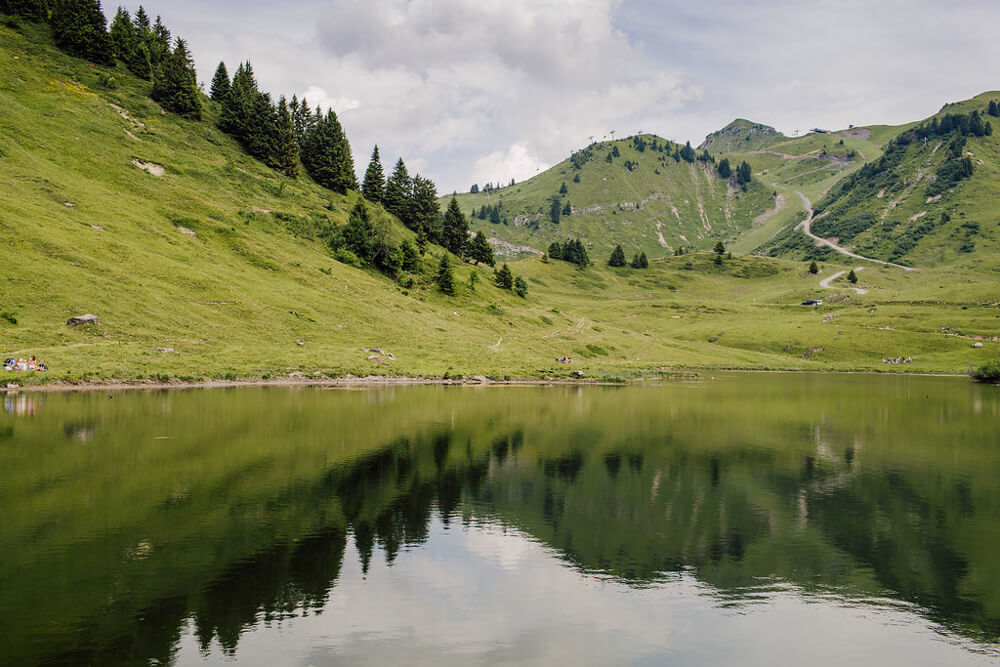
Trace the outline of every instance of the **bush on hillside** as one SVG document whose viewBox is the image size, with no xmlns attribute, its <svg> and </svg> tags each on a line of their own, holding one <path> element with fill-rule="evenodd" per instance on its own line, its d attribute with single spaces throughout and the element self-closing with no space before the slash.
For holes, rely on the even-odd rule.
<svg viewBox="0 0 1000 667">
<path fill-rule="evenodd" d="M 970 375 L 976 380 L 982 382 L 1000 382 L 1000 359 L 994 359 L 973 370 L 970 371 Z"/>
</svg>

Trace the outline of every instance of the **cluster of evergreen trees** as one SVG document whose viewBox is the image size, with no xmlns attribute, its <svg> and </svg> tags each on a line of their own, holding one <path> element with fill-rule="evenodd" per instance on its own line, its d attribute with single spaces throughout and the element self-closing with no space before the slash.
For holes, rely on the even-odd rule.
<svg viewBox="0 0 1000 667">
<path fill-rule="evenodd" d="M 547 252 L 547 256 L 553 259 L 565 261 L 575 264 L 582 268 L 589 266 L 591 262 L 585 248 L 579 239 L 571 239 L 562 244 L 557 241 L 552 242 L 549 247 Z"/>
<path fill-rule="evenodd" d="M 931 137 L 945 136 L 954 132 L 966 137 L 970 136 L 979 137 L 992 135 L 993 130 L 991 122 L 985 121 L 977 109 L 967 114 L 953 113 L 945 114 L 939 118 L 935 116 L 929 123 L 925 122 L 913 130 L 916 139 L 921 140 Z M 908 133 L 899 137 L 905 144 L 909 139 Z"/>
<path fill-rule="evenodd" d="M 502 267 L 494 271 L 494 282 L 498 288 L 512 290 L 515 294 L 523 298 L 527 293 L 527 283 L 522 276 L 515 276 L 505 262 Z"/>
<path fill-rule="evenodd" d="M 752 181 L 752 169 L 748 162 L 743 161 L 735 171 L 735 176 L 736 184 L 745 190 L 747 185 Z M 734 173 L 728 159 L 725 158 L 720 160 L 716 168 L 720 177 L 724 179 L 731 179 Z"/>
<path fill-rule="evenodd" d="M 619 243 L 612 252 L 608 264 L 612 267 L 626 267 L 626 257 L 622 247 Z M 633 260 L 627 265 L 635 269 L 643 269 L 648 268 L 648 260 L 645 253 L 641 252 L 634 255 Z"/>
<path fill-rule="evenodd" d="M 45 0 L 0 0 L 0 13 L 8 15 L 22 18 L 29 21 L 40 22 L 46 21 L 49 16 L 49 3 Z"/>
<path fill-rule="evenodd" d="M 488 220 L 494 224 L 500 224 L 501 222 L 505 222 L 502 211 L 503 205 L 502 200 L 496 205 L 482 205 L 479 210 L 473 212 L 472 217 L 478 218 L 480 220 Z"/>
</svg>

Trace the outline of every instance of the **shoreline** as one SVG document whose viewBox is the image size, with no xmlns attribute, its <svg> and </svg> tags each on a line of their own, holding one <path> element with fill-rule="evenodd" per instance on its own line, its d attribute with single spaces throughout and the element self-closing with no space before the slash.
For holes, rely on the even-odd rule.
<svg viewBox="0 0 1000 667">
<path fill-rule="evenodd" d="M 134 390 L 143 391 L 272 387 L 370 388 L 382 386 L 533 386 L 622 386 L 669 381 L 699 381 L 716 379 L 716 375 L 703 375 L 698 370 L 670 375 L 643 377 L 613 381 L 595 377 L 567 378 L 514 378 L 502 380 L 491 379 L 481 375 L 452 378 L 409 376 L 347 376 L 332 378 L 289 377 L 227 380 L 223 379 L 207 379 L 203 381 L 173 381 L 141 380 L 131 381 L 110 379 L 79 382 L 56 380 L 48 383 L 22 385 L 10 379 L 0 386 L 0 394 L 23 392 L 42 393 L 57 393 L 111 391 L 117 392 Z M 969 375 L 954 373 L 896 373 L 873 371 L 825 370 L 749 369 L 703 369 L 718 374 L 737 373 L 741 374 L 762 373 L 898 376 L 961 378 Z"/>
</svg>

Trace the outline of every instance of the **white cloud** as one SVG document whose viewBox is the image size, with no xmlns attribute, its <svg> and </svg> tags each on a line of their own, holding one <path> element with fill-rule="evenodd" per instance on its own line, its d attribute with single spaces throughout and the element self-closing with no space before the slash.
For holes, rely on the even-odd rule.
<svg viewBox="0 0 1000 667">
<path fill-rule="evenodd" d="M 506 151 L 498 150 L 480 158 L 476 162 L 471 174 L 473 182 L 481 185 L 487 183 L 506 185 L 512 178 L 516 179 L 520 176 L 523 180 L 525 174 L 532 175 L 547 168 L 552 165 L 542 161 L 532 153 L 528 144 L 524 142 L 518 142 L 511 145 Z"/>
<path fill-rule="evenodd" d="M 317 105 L 325 111 L 332 108 L 338 115 L 348 111 L 357 109 L 362 105 L 359 100 L 348 97 L 330 97 L 325 90 L 317 86 L 313 85 L 298 97 L 305 100 L 313 110 Z"/>
</svg>

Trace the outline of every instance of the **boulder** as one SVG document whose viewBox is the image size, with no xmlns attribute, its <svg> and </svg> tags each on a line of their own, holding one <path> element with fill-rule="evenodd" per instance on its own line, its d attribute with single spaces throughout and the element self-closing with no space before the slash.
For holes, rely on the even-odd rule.
<svg viewBox="0 0 1000 667">
<path fill-rule="evenodd" d="M 71 317 L 67 322 L 67 326 L 77 326 L 87 324 L 99 324 L 99 319 L 96 315 L 88 314 L 79 316 Z"/>
</svg>

